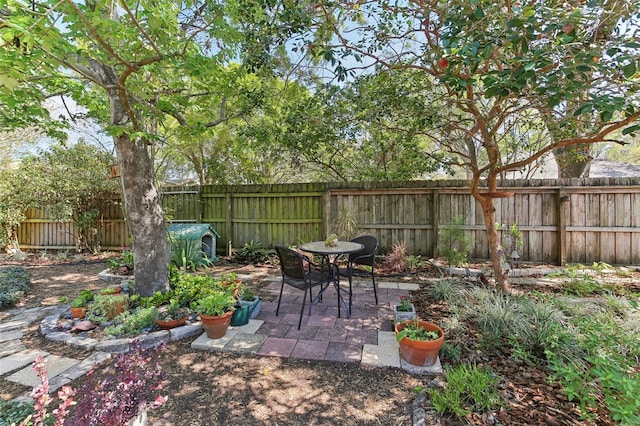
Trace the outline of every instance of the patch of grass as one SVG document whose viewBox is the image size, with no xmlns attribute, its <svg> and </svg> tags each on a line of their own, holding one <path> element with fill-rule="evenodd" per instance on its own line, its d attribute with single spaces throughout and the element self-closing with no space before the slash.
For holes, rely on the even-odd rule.
<svg viewBox="0 0 640 426">
<path fill-rule="evenodd" d="M 0 308 L 10 307 L 16 304 L 26 293 L 30 286 L 30 278 L 28 272 L 24 269 L 20 267 L 6 267 L 4 268 L 0 268 Z"/>
<path fill-rule="evenodd" d="M 441 324 L 442 328 L 446 331 L 447 337 L 464 336 L 468 331 L 468 327 L 466 323 L 461 320 L 459 316 L 455 314 L 442 319 Z"/>
<path fill-rule="evenodd" d="M 461 364 L 447 369 L 446 368 L 447 385 L 445 389 L 433 389 L 429 392 L 432 404 L 438 413 L 451 413 L 461 418 L 472 412 L 481 412 L 499 407 L 500 399 L 497 387 L 498 378 L 489 368 L 479 367 L 475 364 Z"/>
<path fill-rule="evenodd" d="M 514 351 L 514 356 L 530 362 L 540 362 L 546 360 L 548 350 L 568 355 L 575 355 L 580 352 L 572 335 L 567 330 L 567 320 L 561 311 L 550 303 L 538 303 L 523 299 L 519 311 L 524 320 L 518 322 L 520 328 L 513 334 L 511 341 Z"/>
<path fill-rule="evenodd" d="M 509 337 L 509 336 L 516 333 L 523 328 L 525 319 L 519 311 L 519 302 L 513 298 L 508 296 L 495 293 L 489 293 L 489 297 L 482 298 L 477 305 L 471 307 L 469 311 L 470 319 L 476 323 L 480 328 L 482 332 L 482 344 L 485 349 L 490 350 L 499 349 Z"/>
</svg>

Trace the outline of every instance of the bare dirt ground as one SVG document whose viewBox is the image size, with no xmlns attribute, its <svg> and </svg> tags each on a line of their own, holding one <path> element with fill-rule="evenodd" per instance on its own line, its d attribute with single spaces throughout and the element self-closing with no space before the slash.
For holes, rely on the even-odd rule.
<svg viewBox="0 0 640 426">
<path fill-rule="evenodd" d="M 166 375 L 165 392 L 170 398 L 165 405 L 150 413 L 151 425 L 264 424 L 325 425 L 362 425 L 367 424 L 412 425 L 412 405 L 416 397 L 416 389 L 427 386 L 431 378 L 417 377 L 395 368 L 381 369 L 346 363 L 335 363 L 194 351 L 189 347 L 192 339 L 167 345 L 162 357 L 162 368 Z M 491 355 L 466 353 L 461 360 L 490 366 L 500 376 L 500 388 L 504 402 L 503 408 L 492 413 L 470 413 L 465 422 L 428 414 L 427 425 L 491 424 L 516 425 L 610 425 L 606 413 L 597 413 L 596 423 L 581 421 L 577 407 L 562 394 L 561 389 L 547 382 L 548 371 L 542 366 L 530 366 L 514 361 L 508 353 Z M 80 261 L 64 261 L 44 260 L 33 257 L 28 261 L 19 262 L 2 259 L 0 265 L 21 265 L 31 273 L 32 290 L 18 307 L 31 307 L 58 304 L 61 297 L 73 298 L 83 289 L 98 289 L 110 285 L 97 279 L 97 273 L 106 268 L 104 258 L 90 258 Z M 43 349 L 51 353 L 79 358 L 88 355 L 80 350 L 42 339 L 35 323 L 22 340 L 29 347 Z M 414 299 L 419 317 L 438 322 L 448 314 L 446 306 L 433 303 L 416 293 Z M 280 272 L 269 265 L 251 266 L 222 262 L 215 272 L 252 273 L 259 277 Z M 0 380 L 0 398 L 9 399 L 30 390 Z M 426 269 L 416 273 L 398 276 L 393 279 L 420 282 L 437 274 L 433 269 Z M 77 388 L 81 386 L 82 378 L 71 384 Z M 467 339 L 473 340 L 476 334 L 471 330 Z M 7 314 L 0 310 L 0 320 Z M 258 280 L 253 283 L 259 291 Z"/>
<path fill-rule="evenodd" d="M 335 363 L 220 353 L 194 351 L 190 348 L 191 339 L 169 344 L 162 354 L 162 366 L 166 379 L 164 391 L 170 398 L 165 405 L 149 414 L 152 425 L 288 424 L 299 425 L 340 424 L 349 425 L 366 424 L 409 425 L 412 421 L 412 407 L 416 387 L 422 385 L 422 381 L 398 369 L 369 368 L 347 363 Z M 37 258 L 27 263 L 3 260 L 0 266 L 21 264 L 30 272 L 32 288 L 25 300 L 16 307 L 30 307 L 58 304 L 61 297 L 74 298 L 83 288 L 98 289 L 110 285 L 97 279 L 97 273 L 106 268 L 104 260 L 93 260 L 77 262 L 42 261 Z M 22 340 L 26 346 L 45 350 L 54 354 L 80 358 L 89 354 L 78 349 L 45 340 L 38 331 L 35 323 Z M 7 399 L 26 393 L 29 389 L 0 380 L 0 397 Z M 234 270 L 246 274 L 252 267 L 218 267 L 218 272 Z M 258 267 L 255 272 L 260 276 L 275 272 L 268 267 Z M 82 378 L 71 383 L 74 388 L 80 388 Z M 7 315 L 0 310 L 0 319 Z"/>
</svg>

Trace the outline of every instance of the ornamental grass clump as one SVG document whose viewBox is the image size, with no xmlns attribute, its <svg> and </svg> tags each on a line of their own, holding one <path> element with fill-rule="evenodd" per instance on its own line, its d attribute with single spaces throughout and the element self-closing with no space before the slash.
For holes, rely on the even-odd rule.
<svg viewBox="0 0 640 426">
<path fill-rule="evenodd" d="M 482 412 L 499 407 L 500 403 L 500 398 L 497 386 L 498 378 L 489 368 L 479 367 L 474 364 L 461 364 L 454 367 L 448 368 L 446 372 L 447 385 L 445 389 L 433 389 L 429 391 L 431 402 L 438 413 L 451 413 L 459 418 L 463 418 L 471 412 Z"/>
</svg>

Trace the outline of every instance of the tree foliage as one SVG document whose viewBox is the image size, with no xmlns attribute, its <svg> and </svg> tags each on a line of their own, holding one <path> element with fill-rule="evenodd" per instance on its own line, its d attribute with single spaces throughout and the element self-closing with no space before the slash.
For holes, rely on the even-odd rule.
<svg viewBox="0 0 640 426">
<path fill-rule="evenodd" d="M 472 193 L 482 208 L 494 271 L 500 288 L 506 290 L 508 284 L 502 270 L 497 234 L 494 228 L 495 210 L 491 193 L 496 192 L 499 176 L 505 172 L 519 169 L 558 148 L 601 142 L 616 129 L 628 133 L 640 130 L 637 92 L 640 45 L 629 32 L 621 31 L 601 36 L 599 22 L 615 9 L 618 17 L 617 25 L 629 27 L 638 22 L 638 4 L 624 1 L 562 1 L 536 2 L 472 0 L 458 1 L 426 0 L 428 1 L 319 1 L 318 6 L 321 17 L 316 31 L 300 43 L 314 46 L 314 51 L 335 64 L 338 75 L 345 76 L 348 69 L 343 58 L 349 56 L 362 62 L 395 71 L 413 69 L 431 77 L 443 95 L 439 103 L 445 110 L 425 123 L 425 128 L 439 131 L 439 148 L 469 171 Z M 560 110 L 589 122 L 591 126 L 580 126 L 578 131 L 549 141 L 533 152 L 525 150 L 517 157 L 509 160 L 499 139 L 522 112 L 548 112 Z M 588 32 L 594 33 L 589 44 L 582 43 Z"/>
<path fill-rule="evenodd" d="M 111 155 L 91 145 L 80 143 L 67 148 L 57 144 L 37 155 L 32 155 L 24 158 L 20 166 L 8 179 L 13 190 L 6 195 L 10 204 L 45 209 L 55 220 L 72 222 L 77 230 L 77 250 L 89 249 L 95 251 L 99 249 L 100 242 L 97 233 L 97 226 L 101 207 L 108 205 L 109 199 L 119 188 L 118 182 L 107 178 L 108 168 L 113 162 Z"/>
<path fill-rule="evenodd" d="M 186 115 L 199 109 L 212 111 L 210 105 L 219 105 L 218 70 L 242 55 L 249 70 L 267 69 L 270 49 L 277 49 L 288 36 L 306 25 L 309 14 L 305 3 L 288 0 L 273 2 L 247 0 L 225 1 L 155 1 L 83 2 L 47 0 L 28 4 L 20 0 L 8 0 L 3 10 L 0 31 L 4 63 L 0 76 L 4 96 L 0 102 L 13 108 L 32 108 L 45 117 L 39 108 L 46 97 L 61 93 L 71 96 L 78 104 L 87 108 L 91 117 L 99 119 L 114 139 L 123 190 L 127 220 L 133 240 L 136 288 L 143 296 L 168 289 L 167 271 L 169 260 L 169 248 L 166 237 L 165 222 L 155 177 L 153 158 L 161 135 L 159 129 L 174 121 L 194 132 L 217 124 L 215 113 L 203 120 L 203 114 Z"/>
<path fill-rule="evenodd" d="M 420 125 L 425 104 L 432 98 L 431 94 L 417 89 L 423 76 L 412 72 L 393 72 L 382 71 L 369 75 L 365 75 L 348 82 L 341 86 L 325 85 L 312 94 L 288 105 L 283 140 L 298 167 L 313 170 L 318 180 L 362 181 L 409 180 L 422 177 L 440 167 L 444 157 L 434 150 L 432 144 Z"/>
</svg>

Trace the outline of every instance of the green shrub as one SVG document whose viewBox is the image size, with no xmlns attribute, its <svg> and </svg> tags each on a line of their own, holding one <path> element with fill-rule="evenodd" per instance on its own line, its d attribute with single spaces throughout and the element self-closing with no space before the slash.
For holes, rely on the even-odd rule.
<svg viewBox="0 0 640 426">
<path fill-rule="evenodd" d="M 115 258 L 110 258 L 106 260 L 106 265 L 109 270 L 113 272 L 117 271 L 121 268 L 126 268 L 127 271 L 132 271 L 134 268 L 134 262 L 133 251 L 130 249 L 123 248 L 122 252 L 121 252 L 119 257 Z"/>
<path fill-rule="evenodd" d="M 175 293 L 173 290 L 169 290 L 165 292 L 159 292 L 161 291 L 156 292 L 153 296 L 139 298 L 138 305 L 142 307 L 158 307 L 169 303 L 171 299 L 175 298 Z"/>
<path fill-rule="evenodd" d="M 124 303 L 123 309 L 126 311 L 128 308 L 128 295 L 96 295 L 93 300 L 88 306 L 88 311 L 86 316 L 87 320 L 91 321 L 97 324 L 103 323 L 111 320 L 117 315 L 116 310 L 118 306 Z"/>
<path fill-rule="evenodd" d="M 173 291 L 173 295 L 170 299 L 176 299 L 180 306 L 188 307 L 194 302 L 199 299 L 207 296 L 219 290 L 223 287 L 229 286 L 233 284 L 240 284 L 233 273 L 219 278 L 208 275 L 178 274 L 172 283 Z"/>
<path fill-rule="evenodd" d="M 14 305 L 23 297 L 30 286 L 30 278 L 27 271 L 20 267 L 7 267 L 3 268 L 0 268 L 0 308 L 9 307 Z"/>
<path fill-rule="evenodd" d="M 453 219 L 452 223 L 440 231 L 439 237 L 438 248 L 442 255 L 447 258 L 449 265 L 455 266 L 459 266 L 467 262 L 467 258 L 471 250 L 472 244 L 472 239 L 467 236 L 463 228 L 464 220 L 463 218 L 458 216 Z"/>
<path fill-rule="evenodd" d="M 549 353 L 550 367 L 554 373 L 552 379 L 560 383 L 569 400 L 579 402 L 582 417 L 591 418 L 591 413 L 603 401 L 610 414 L 611 418 L 621 424 L 640 424 L 640 373 L 637 368 L 637 360 L 640 355 L 640 336 L 632 331 L 623 327 L 612 319 L 604 315 L 598 316 L 585 316 L 574 321 L 580 345 L 586 355 L 580 358 L 568 358 L 556 353 Z"/>
<path fill-rule="evenodd" d="M 446 370 L 447 385 L 445 389 L 433 389 L 429 392 L 432 404 L 438 413 L 451 413 L 461 418 L 472 412 L 481 412 L 499 407 L 500 399 L 497 387 L 498 379 L 490 369 L 466 364 L 461 364 L 447 369 Z"/>
<path fill-rule="evenodd" d="M 20 402 L 12 400 L 6 401 L 0 399 L 0 425 L 17 425 L 28 416 L 34 413 L 34 407 L 33 403 L 27 402 Z"/>
<path fill-rule="evenodd" d="M 78 296 L 71 301 L 71 307 L 74 308 L 86 307 L 92 301 L 94 297 L 94 293 L 90 290 L 86 289 L 83 289 Z"/>
<path fill-rule="evenodd" d="M 275 254 L 276 251 L 264 248 L 260 242 L 254 242 L 253 240 L 249 243 L 245 243 L 242 248 L 235 252 L 233 255 L 236 260 L 240 262 L 247 263 L 251 263 L 256 264 L 268 262 Z"/>
</svg>

